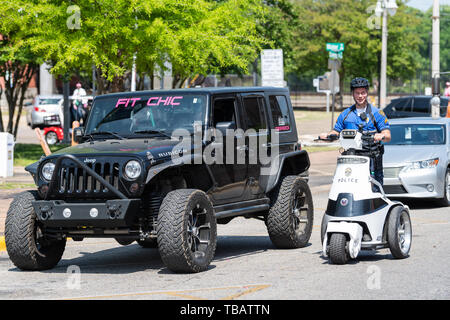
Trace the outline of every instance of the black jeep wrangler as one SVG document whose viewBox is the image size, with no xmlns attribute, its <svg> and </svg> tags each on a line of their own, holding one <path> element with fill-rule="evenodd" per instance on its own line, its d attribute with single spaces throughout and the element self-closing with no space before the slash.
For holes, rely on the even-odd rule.
<svg viewBox="0 0 450 320">
<path fill-rule="evenodd" d="M 114 237 L 120 245 L 128 245 L 135 241 L 144 248 L 158 248 L 163 262 L 171 270 L 177 272 L 199 272 L 207 269 L 215 254 L 217 235 L 217 224 L 225 224 L 237 216 L 261 219 L 266 223 L 270 239 L 277 248 L 299 248 L 308 244 L 313 224 L 313 201 L 307 182 L 308 178 L 309 158 L 298 142 L 297 130 L 288 90 L 281 88 L 236 88 L 232 87 L 131 92 L 105 95 L 96 97 L 85 128 L 76 128 L 73 133 L 78 144 L 45 157 L 25 169 L 32 174 L 38 190 L 24 192 L 15 197 L 7 213 L 5 232 L 5 242 L 10 259 L 19 268 L 25 270 L 42 270 L 54 267 L 61 258 L 68 238 L 78 241 L 88 238 Z"/>
</svg>

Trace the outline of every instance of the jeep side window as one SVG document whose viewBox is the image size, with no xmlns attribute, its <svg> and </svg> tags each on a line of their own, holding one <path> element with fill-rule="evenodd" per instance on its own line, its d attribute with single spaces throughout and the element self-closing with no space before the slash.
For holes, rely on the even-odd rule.
<svg viewBox="0 0 450 320">
<path fill-rule="evenodd" d="M 222 122 L 235 122 L 237 126 L 237 124 L 235 112 L 235 98 L 219 98 L 214 100 L 213 111 L 213 127 L 216 127 L 217 123 Z"/>
<path fill-rule="evenodd" d="M 290 131 L 290 123 L 288 106 L 287 101 L 285 96 L 270 96 L 269 98 L 272 117 L 273 127 L 280 131 Z"/>
<path fill-rule="evenodd" d="M 245 115 L 245 130 L 250 129 L 254 129 L 257 131 L 261 129 L 266 129 L 267 127 L 264 114 L 264 101 L 262 97 L 243 97 L 243 107 Z"/>
</svg>

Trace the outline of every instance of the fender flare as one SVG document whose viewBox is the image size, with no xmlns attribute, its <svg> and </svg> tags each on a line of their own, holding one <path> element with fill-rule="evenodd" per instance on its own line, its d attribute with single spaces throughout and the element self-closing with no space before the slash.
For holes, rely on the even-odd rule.
<svg viewBox="0 0 450 320">
<path fill-rule="evenodd" d="M 279 182 L 284 167 L 290 165 L 293 171 L 291 174 L 296 175 L 307 172 L 310 166 L 309 156 L 306 150 L 300 150 L 281 154 L 271 162 L 270 169 L 269 167 L 263 168 L 270 171 L 270 174 L 261 176 L 261 185 L 265 191 L 265 193 L 268 193 L 275 188 L 275 187 Z"/>
</svg>

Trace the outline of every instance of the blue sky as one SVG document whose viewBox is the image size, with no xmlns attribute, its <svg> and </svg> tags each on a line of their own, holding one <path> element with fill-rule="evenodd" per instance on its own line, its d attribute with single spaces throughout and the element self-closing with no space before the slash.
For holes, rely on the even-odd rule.
<svg viewBox="0 0 450 320">
<path fill-rule="evenodd" d="M 429 9 L 433 4 L 433 0 L 409 0 L 411 1 L 407 2 L 408 5 L 419 9 L 425 11 Z M 450 5 L 450 0 L 441 0 L 439 1 L 440 5 Z"/>
</svg>

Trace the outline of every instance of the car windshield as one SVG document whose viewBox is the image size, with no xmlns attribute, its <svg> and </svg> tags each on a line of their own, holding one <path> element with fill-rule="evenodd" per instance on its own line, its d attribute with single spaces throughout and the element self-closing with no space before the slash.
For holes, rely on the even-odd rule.
<svg viewBox="0 0 450 320">
<path fill-rule="evenodd" d="M 101 99 L 95 101 L 90 114 L 86 130 L 86 135 L 104 132 L 112 132 L 124 137 L 135 135 L 141 136 L 145 134 L 150 134 L 171 135 L 174 130 L 179 129 L 187 129 L 191 134 L 194 130 L 194 122 L 202 124 L 204 123 L 207 99 L 206 95 L 179 93 L 166 95 L 154 93 L 154 95 L 144 96 L 116 97 Z"/>
<path fill-rule="evenodd" d="M 386 145 L 436 145 L 445 144 L 445 125 L 429 124 L 391 124 L 390 128 L 391 132 L 391 141 Z"/>
<path fill-rule="evenodd" d="M 40 99 L 39 100 L 39 105 L 49 105 L 58 104 L 61 99 L 59 98 L 42 98 Z"/>
</svg>

